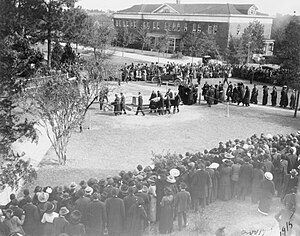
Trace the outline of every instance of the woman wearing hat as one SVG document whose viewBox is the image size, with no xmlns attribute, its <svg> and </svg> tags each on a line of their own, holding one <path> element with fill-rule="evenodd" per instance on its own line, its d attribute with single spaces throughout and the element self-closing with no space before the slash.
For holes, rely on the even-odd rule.
<svg viewBox="0 0 300 236">
<path fill-rule="evenodd" d="M 53 224 L 54 218 L 59 217 L 59 214 L 53 211 L 57 210 L 56 209 L 56 205 L 54 203 L 48 202 L 44 205 L 46 206 L 46 210 L 42 218 L 41 223 L 43 223 L 43 234 L 41 235 L 48 236 L 55 236 L 55 233 Z"/>
<path fill-rule="evenodd" d="M 157 203 L 156 186 L 155 182 L 156 180 L 156 176 L 150 176 L 148 180 L 149 184 L 150 184 L 148 194 L 149 192 L 150 197 L 149 212 L 149 218 L 150 222 L 156 222 L 156 211 Z"/>
<path fill-rule="evenodd" d="M 167 186 L 164 190 L 165 195 L 163 197 L 160 203 L 161 209 L 160 208 L 159 227 L 159 231 L 161 234 L 165 234 L 170 233 L 173 231 L 173 210 L 174 198 L 172 194 L 172 190 L 168 187 Z"/>
<path fill-rule="evenodd" d="M 261 181 L 260 188 L 260 199 L 258 209 L 259 212 L 264 215 L 268 215 L 268 213 L 269 213 L 272 201 L 272 199 L 275 193 L 275 186 L 272 180 L 273 180 L 273 176 L 272 173 L 268 172 L 267 171 L 264 175 L 265 179 Z"/>
</svg>

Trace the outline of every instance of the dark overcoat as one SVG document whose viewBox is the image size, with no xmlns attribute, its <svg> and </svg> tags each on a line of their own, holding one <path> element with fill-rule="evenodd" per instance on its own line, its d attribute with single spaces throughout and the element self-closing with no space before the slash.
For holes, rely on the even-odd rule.
<svg viewBox="0 0 300 236">
<path fill-rule="evenodd" d="M 107 226 L 109 234 L 113 234 L 111 235 L 117 234 L 121 234 L 123 231 L 124 227 L 125 209 L 123 200 L 117 197 L 111 197 L 106 200 L 106 204 L 107 222 Z"/>
</svg>

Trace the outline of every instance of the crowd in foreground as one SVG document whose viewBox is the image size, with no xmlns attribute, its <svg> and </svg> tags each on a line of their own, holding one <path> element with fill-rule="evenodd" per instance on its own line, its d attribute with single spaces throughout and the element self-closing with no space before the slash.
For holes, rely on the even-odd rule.
<svg viewBox="0 0 300 236">
<path fill-rule="evenodd" d="M 203 212 L 207 206 L 218 200 L 227 201 L 234 199 L 241 201 L 250 201 L 258 206 L 258 214 L 268 215 L 270 211 L 273 197 L 279 197 L 283 205 L 282 209 L 274 216 L 279 223 L 280 230 L 286 230 L 287 224 L 294 225 L 293 219 L 296 206 L 296 194 L 299 178 L 300 158 L 300 132 L 293 134 L 273 136 L 269 134 L 254 135 L 244 140 L 230 140 L 225 143 L 220 142 L 218 147 L 193 154 L 188 152 L 184 155 L 180 155 L 154 161 L 154 165 L 143 167 L 139 165 L 132 171 L 122 171 L 117 175 L 101 179 L 91 178 L 87 181 L 83 180 L 78 184 L 73 183 L 63 186 L 36 186 L 32 196 L 27 188 L 23 190 L 24 196 L 18 200 L 13 193 L 9 203 L 3 207 L 1 214 L 0 235 L 29 235 L 66 236 L 103 235 L 108 234 L 109 236 L 120 235 L 136 236 L 144 234 L 146 228 L 149 224 L 158 225 L 158 229 L 161 234 L 171 233 L 175 230 L 181 230 L 188 225 L 187 216 L 190 212 Z"/>
</svg>

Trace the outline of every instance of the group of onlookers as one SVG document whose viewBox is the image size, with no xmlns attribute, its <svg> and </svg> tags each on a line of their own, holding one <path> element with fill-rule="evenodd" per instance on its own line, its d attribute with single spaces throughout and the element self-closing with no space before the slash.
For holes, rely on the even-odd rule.
<svg viewBox="0 0 300 236">
<path fill-rule="evenodd" d="M 228 77 L 231 73 L 231 65 L 209 64 L 202 64 L 194 63 L 180 64 L 172 62 L 168 62 L 167 64 L 161 65 L 157 63 L 152 63 L 150 64 L 134 64 L 134 63 L 127 65 L 126 62 L 121 71 L 121 79 L 123 82 L 134 81 L 143 81 L 150 80 L 155 76 L 160 77 L 164 75 L 172 75 L 176 77 L 182 78 L 182 80 L 188 79 L 191 81 L 196 78 L 199 84 L 202 78 L 221 78 Z"/>
<path fill-rule="evenodd" d="M 243 201 L 249 195 L 253 204 L 258 204 L 258 212 L 267 216 L 272 206 L 272 198 L 278 196 L 285 206 L 275 217 L 279 222 L 280 227 L 284 227 L 284 221 L 294 225 L 293 218 L 296 206 L 296 192 L 299 179 L 300 157 L 300 131 L 294 134 L 282 135 L 254 135 L 244 140 L 230 140 L 225 143 L 220 142 L 218 147 L 193 154 L 187 152 L 184 156 L 180 154 L 175 162 L 163 160 L 157 161 L 151 166 L 143 167 L 139 164 L 134 171 L 122 171 L 117 175 L 101 179 L 91 178 L 87 181 L 82 180 L 79 184 L 74 183 L 64 186 L 48 186 L 44 187 L 36 186 L 32 194 L 25 188 L 23 198 L 17 199 L 12 193 L 11 200 L 2 210 L 2 215 L 0 223 L 0 235 L 12 235 L 17 232 L 21 235 L 74 236 L 81 235 L 126 235 L 135 236 L 142 235 L 148 226 L 154 227 L 158 222 L 158 231 L 162 234 L 170 233 L 176 229 L 181 230 L 188 225 L 188 211 L 203 212 L 204 208 L 218 199 L 225 201 L 235 199 Z M 175 229 L 174 225 L 174 219 L 178 222 Z"/>
<path fill-rule="evenodd" d="M 258 104 L 258 97 L 259 91 L 256 84 L 254 84 L 251 92 L 249 86 L 245 85 L 241 82 L 236 84 L 232 84 L 230 80 L 227 84 L 226 93 L 225 91 L 223 82 L 219 81 L 219 84 L 214 85 L 209 85 L 206 80 L 202 88 L 202 95 L 207 102 L 209 106 L 213 104 L 217 104 L 220 102 L 225 102 L 225 101 L 233 103 L 237 103 L 237 105 L 242 104 L 246 106 L 250 106 L 250 103 L 254 104 Z M 284 84 L 280 93 L 280 97 L 279 106 L 285 108 L 289 107 L 291 109 L 295 109 L 296 103 L 296 97 L 295 90 L 293 90 L 288 99 L 288 87 Z M 271 106 L 277 106 L 278 98 L 278 94 L 276 86 L 273 86 L 272 90 L 270 93 L 268 86 L 264 85 L 262 88 L 262 100 L 261 105 L 268 105 L 269 101 L 269 93 L 271 98 Z"/>
<path fill-rule="evenodd" d="M 274 66 L 262 65 L 254 67 L 254 66 L 250 64 L 251 65 L 233 65 L 232 68 L 232 77 L 234 77 L 248 80 L 251 84 L 255 81 L 282 86 L 288 82 L 289 80 L 293 79 L 293 76 L 288 69 L 284 69 L 280 67 L 276 68 Z"/>
</svg>

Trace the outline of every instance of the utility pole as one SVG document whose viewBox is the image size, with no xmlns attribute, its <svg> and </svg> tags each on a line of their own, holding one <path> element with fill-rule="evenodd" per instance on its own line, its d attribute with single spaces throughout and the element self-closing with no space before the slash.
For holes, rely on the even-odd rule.
<svg viewBox="0 0 300 236">
<path fill-rule="evenodd" d="M 298 117 L 297 116 L 297 114 L 299 103 L 300 92 L 298 89 L 297 92 L 297 96 L 295 110 L 294 114 L 294 118 Z"/>
</svg>

